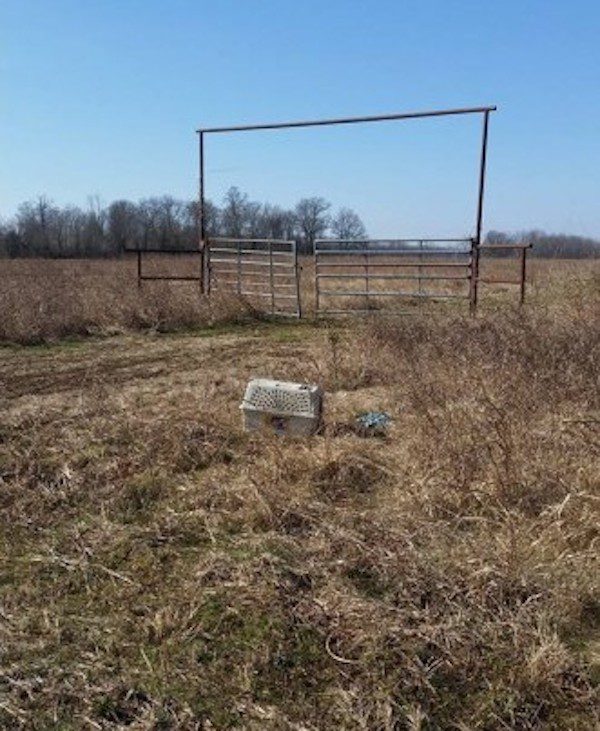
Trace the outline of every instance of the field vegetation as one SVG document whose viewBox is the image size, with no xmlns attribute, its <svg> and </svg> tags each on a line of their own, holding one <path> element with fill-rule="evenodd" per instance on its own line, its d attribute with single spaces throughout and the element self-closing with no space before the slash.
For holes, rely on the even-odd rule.
<svg viewBox="0 0 600 731">
<path fill-rule="evenodd" d="M 7 729 L 271 729 L 276 730 L 591 729 L 599 727 L 600 633 L 600 272 L 596 262 L 534 262 L 528 304 L 519 310 L 509 289 L 482 294 L 482 311 L 471 319 L 463 308 L 438 306 L 406 318 L 289 323 L 264 320 L 248 305 L 231 300 L 203 304 L 192 286 L 135 285 L 134 264 L 30 262 L 7 262 L 0 297 L 0 562 L 0 727 Z M 321 383 L 326 392 L 325 424 L 316 437 L 296 440 L 243 432 L 238 407 L 247 379 L 260 376 Z M 357 413 L 382 408 L 393 417 L 387 436 L 367 439 L 354 429 Z"/>
</svg>

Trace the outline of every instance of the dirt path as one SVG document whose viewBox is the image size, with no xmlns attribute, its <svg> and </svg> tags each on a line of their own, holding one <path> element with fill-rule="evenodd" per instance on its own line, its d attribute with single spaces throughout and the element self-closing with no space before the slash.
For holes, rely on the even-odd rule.
<svg viewBox="0 0 600 731">
<path fill-rule="evenodd" d="M 197 336 L 190 334 L 158 336 L 121 336 L 104 340 L 95 340 L 41 347 L 6 348 L 0 351 L 0 403 L 13 401 L 27 395 L 48 395 L 71 391 L 80 391 L 92 386 L 111 386 L 201 371 L 219 372 L 241 363 L 256 362 L 257 358 L 288 360 L 298 347 L 294 336 L 291 343 L 279 340 L 280 330 L 276 327 L 269 327 L 241 335 L 237 333 L 216 333 L 213 337 L 203 332 Z M 309 339 L 314 333 L 303 327 L 302 340 Z"/>
</svg>

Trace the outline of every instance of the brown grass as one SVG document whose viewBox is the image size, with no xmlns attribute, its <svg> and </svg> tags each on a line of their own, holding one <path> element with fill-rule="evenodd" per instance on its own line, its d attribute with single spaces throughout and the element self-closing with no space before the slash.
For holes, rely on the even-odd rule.
<svg viewBox="0 0 600 731">
<path fill-rule="evenodd" d="M 133 334 L 34 348 L 13 347 L 0 350 L 0 648 L 0 727 L 10 729 L 421 729 L 597 729 L 600 665 L 599 519 L 600 455 L 600 279 L 589 266 L 538 266 L 530 307 L 520 312 L 493 295 L 477 320 L 448 308 L 429 316 L 333 325 L 258 323 L 201 334 Z M 326 426 L 321 435 L 303 441 L 243 433 L 237 407 L 247 379 L 255 374 L 319 382 L 326 390 Z M 363 439 L 350 427 L 359 410 L 385 408 L 393 417 L 391 432 L 383 439 Z"/>
<path fill-rule="evenodd" d="M 135 258 L 118 260 L 0 260 L 0 342 L 31 344 L 50 342 L 69 337 L 102 336 L 142 330 L 164 332 L 206 327 L 228 322 L 245 322 L 259 317 L 265 301 L 242 300 L 221 293 L 209 299 L 198 297 L 198 283 L 145 282 L 138 289 Z M 585 306 L 590 288 L 600 275 L 599 265 L 595 262 L 564 262 L 533 260 L 530 265 L 528 299 L 537 306 L 554 306 L 566 298 L 572 306 L 577 300 Z M 145 256 L 144 273 L 186 275 L 197 274 L 198 257 Z M 404 299 L 396 303 L 387 298 L 372 297 L 368 305 L 377 308 L 399 308 L 409 312 L 438 311 L 441 307 L 463 313 L 467 308 L 466 301 L 453 300 L 444 302 L 412 301 Z M 482 284 L 480 297 L 483 308 L 492 309 L 497 305 L 514 305 L 518 300 L 518 288 L 505 285 L 493 286 Z M 303 310 L 310 316 L 314 311 L 314 271 L 312 257 L 301 259 L 301 287 Z M 503 279 L 518 279 L 518 262 L 510 260 L 482 260 L 482 276 Z M 424 283 L 423 288 L 432 292 L 467 294 L 467 283 Z M 323 298 L 321 306 L 357 309 L 366 305 L 362 298 Z M 380 280 L 372 283 L 373 290 L 395 287 L 408 291 L 416 290 L 415 282 L 400 282 L 393 284 Z M 361 289 L 365 286 L 361 279 L 325 283 L 326 288 Z M 437 274 L 456 274 L 453 270 L 436 270 Z"/>
<path fill-rule="evenodd" d="M 0 341 L 29 344 L 55 341 L 62 338 L 92 335 L 110 335 L 137 330 L 169 331 L 210 326 L 218 323 L 244 321 L 257 315 L 251 304 L 226 296 L 213 297 L 210 301 L 198 297 L 198 283 L 145 282 L 138 290 L 135 260 L 32 260 L 0 260 Z M 152 261 L 143 263 L 145 273 L 189 274 L 197 264 L 197 258 L 164 262 Z"/>
</svg>

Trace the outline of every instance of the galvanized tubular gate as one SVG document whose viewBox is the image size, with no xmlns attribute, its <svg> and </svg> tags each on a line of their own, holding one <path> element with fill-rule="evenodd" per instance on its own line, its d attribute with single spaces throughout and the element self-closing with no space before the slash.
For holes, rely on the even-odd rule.
<svg viewBox="0 0 600 731">
<path fill-rule="evenodd" d="M 260 310 L 266 305 L 271 314 L 292 316 L 300 318 L 302 314 L 300 297 L 296 241 L 264 239 L 209 238 L 205 249 L 207 256 L 206 290 L 208 294 L 219 292 L 233 294 L 244 298 L 259 305 Z"/>
<path fill-rule="evenodd" d="M 339 240 L 316 240 L 314 248 L 316 315 L 365 314 L 379 311 L 385 314 L 403 314 L 408 311 L 384 307 L 381 298 L 414 300 L 461 299 L 472 303 L 474 267 L 474 240 L 468 238 L 451 239 Z M 436 289 L 443 283 L 446 289 Z M 358 297 L 358 307 L 353 306 Z"/>
</svg>

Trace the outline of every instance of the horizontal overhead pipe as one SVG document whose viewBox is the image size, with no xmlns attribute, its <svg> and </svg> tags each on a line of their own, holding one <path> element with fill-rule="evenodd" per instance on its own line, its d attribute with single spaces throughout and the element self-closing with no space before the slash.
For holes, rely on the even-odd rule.
<svg viewBox="0 0 600 731">
<path fill-rule="evenodd" d="M 196 131 L 200 134 L 207 133 L 219 133 L 243 131 L 262 130 L 320 126 L 389 121 L 433 117 L 471 114 L 491 112 L 496 110 L 497 106 L 485 106 L 483 107 L 473 107 L 413 112 L 371 116 L 353 117 L 315 120 L 272 123 L 223 127 L 215 127 L 201 128 Z"/>
</svg>

